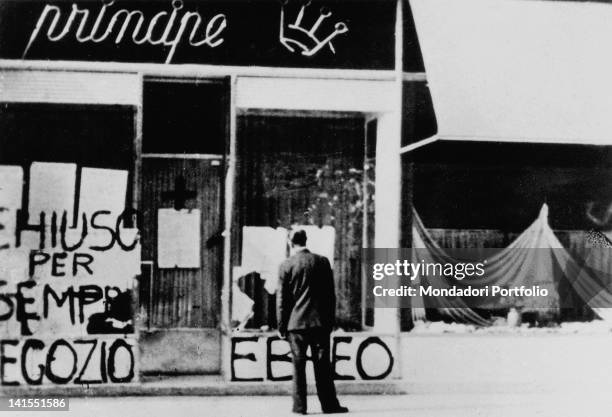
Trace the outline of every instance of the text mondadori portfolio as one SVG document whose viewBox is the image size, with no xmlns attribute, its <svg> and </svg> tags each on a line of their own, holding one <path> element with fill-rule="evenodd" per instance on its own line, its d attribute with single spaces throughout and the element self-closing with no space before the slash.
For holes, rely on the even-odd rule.
<svg viewBox="0 0 612 417">
<path fill-rule="evenodd" d="M 386 288 L 382 286 L 374 286 L 373 291 L 374 295 L 378 297 L 415 297 L 419 296 L 442 297 L 486 297 L 490 296 L 513 297 L 544 297 L 548 296 L 548 290 L 537 285 L 528 287 L 524 286 L 508 288 L 495 285 L 490 286 L 476 287 L 469 286 L 463 287 L 436 288 L 431 286 L 421 286 L 413 287 L 404 285 L 396 288 Z"/>
</svg>

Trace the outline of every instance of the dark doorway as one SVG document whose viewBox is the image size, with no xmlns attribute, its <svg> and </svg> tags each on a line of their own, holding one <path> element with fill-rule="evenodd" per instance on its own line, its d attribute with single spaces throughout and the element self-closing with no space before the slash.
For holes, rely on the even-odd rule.
<svg viewBox="0 0 612 417">
<path fill-rule="evenodd" d="M 225 80 L 157 80 L 145 80 L 143 111 L 142 209 L 143 217 L 142 240 L 143 260 L 149 266 L 140 288 L 142 310 L 146 311 L 147 327 L 141 334 L 143 343 L 142 366 L 145 373 L 216 373 L 220 371 L 221 356 L 221 290 L 223 275 L 223 204 L 226 150 L 228 141 L 229 85 Z"/>
</svg>

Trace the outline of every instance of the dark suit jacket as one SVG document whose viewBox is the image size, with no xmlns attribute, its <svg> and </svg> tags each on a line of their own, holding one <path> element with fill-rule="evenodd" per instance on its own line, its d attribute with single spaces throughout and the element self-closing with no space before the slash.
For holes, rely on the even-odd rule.
<svg viewBox="0 0 612 417">
<path fill-rule="evenodd" d="M 322 256 L 314 254 L 307 250 L 302 250 L 282 263 L 279 273 L 279 284 L 277 292 L 277 311 L 278 329 L 282 334 L 288 331 L 315 328 L 333 329 L 335 321 L 335 295 L 333 273 L 328 259 Z"/>
</svg>

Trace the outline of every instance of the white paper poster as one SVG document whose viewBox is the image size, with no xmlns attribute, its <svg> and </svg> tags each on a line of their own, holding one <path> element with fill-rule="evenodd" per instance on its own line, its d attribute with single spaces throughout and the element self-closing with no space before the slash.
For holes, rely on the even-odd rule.
<svg viewBox="0 0 612 417">
<path fill-rule="evenodd" d="M 291 229 L 296 230 L 304 230 L 307 235 L 307 248 L 313 253 L 324 256 L 329 260 L 331 266 L 333 267 L 334 263 L 335 247 L 335 229 L 331 226 L 325 226 L 321 227 L 309 225 L 296 225 Z"/>
<path fill-rule="evenodd" d="M 283 228 L 276 229 L 269 227 L 248 227 L 243 227 L 242 246 L 242 266 L 245 270 L 258 272 L 265 281 L 264 287 L 268 293 L 273 294 L 276 290 L 278 278 L 278 272 L 280 265 L 287 257 L 287 230 Z"/>
<path fill-rule="evenodd" d="M 239 321 L 242 326 L 251 316 L 253 311 L 254 301 L 241 290 L 238 284 L 239 278 L 251 272 L 246 270 L 240 266 L 233 268 L 232 298 L 232 308 L 231 312 L 233 320 Z"/>
<path fill-rule="evenodd" d="M 81 173 L 81 179 L 79 203 L 79 213 L 86 213 L 88 220 L 95 212 L 103 210 L 112 212 L 106 216 L 101 216 L 96 220 L 97 224 L 112 227 L 114 227 L 114 221 L 125 210 L 125 198 L 127 190 L 128 171 L 106 169 L 90 168 L 82 168 Z"/>
<path fill-rule="evenodd" d="M 68 220 L 71 220 L 74 207 L 74 200 L 76 181 L 76 164 L 33 162 L 30 169 L 29 192 L 29 213 L 30 217 L 35 219 L 39 216 L 41 212 L 45 212 L 49 217 L 55 211 L 60 217 L 66 210 Z"/>
<path fill-rule="evenodd" d="M 158 209 L 158 234 L 157 238 L 158 260 L 158 268 L 199 268 L 201 264 L 200 256 L 201 248 L 200 234 L 201 212 L 198 208 L 190 210 L 185 209 L 178 211 L 174 209 Z"/>
<path fill-rule="evenodd" d="M 5 208 L 14 209 L 21 208 L 23 184 L 23 169 L 19 166 L 0 166 L 0 207 Z"/>
<path fill-rule="evenodd" d="M 0 166 L 0 250 L 7 249 L 15 246 L 15 234 L 18 208 L 21 208 L 23 187 L 23 169 L 19 166 Z"/>
</svg>

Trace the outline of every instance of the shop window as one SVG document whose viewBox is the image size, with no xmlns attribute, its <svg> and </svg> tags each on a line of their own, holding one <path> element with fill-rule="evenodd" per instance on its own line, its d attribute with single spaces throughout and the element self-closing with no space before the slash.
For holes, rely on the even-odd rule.
<svg viewBox="0 0 612 417">
<path fill-rule="evenodd" d="M 538 214 L 543 203 L 547 203 L 549 207 L 549 222 L 554 229 L 579 230 L 601 229 L 607 231 L 612 227 L 612 222 L 607 214 L 612 206 L 612 151 L 608 147 L 577 145 L 566 145 L 511 143 L 465 142 L 450 141 L 437 143 L 416 151 L 411 156 L 414 167 L 414 204 L 425 225 L 430 228 L 471 230 L 476 229 L 501 230 L 505 232 L 519 232 L 529 225 Z"/>
<path fill-rule="evenodd" d="M 237 181 L 232 264 L 244 267 L 239 275 L 233 274 L 238 286 L 234 290 L 234 298 L 247 296 L 253 303 L 251 317 L 244 323 L 247 328 L 276 327 L 274 286 L 267 280 L 276 280 L 278 265 L 270 265 L 266 275 L 253 272 L 248 260 L 243 257 L 251 243 L 243 234 L 245 227 L 269 227 L 268 233 L 278 233 L 282 253 L 283 238 L 282 231 L 289 230 L 296 225 L 311 227 L 314 234 L 327 230 L 332 241 L 328 253 L 321 253 L 332 258 L 336 284 L 338 325 L 346 329 L 359 329 L 362 323 L 361 250 L 363 246 L 364 204 L 365 121 L 363 117 L 353 115 L 341 117 L 302 117 L 248 115 L 239 118 Z M 240 323 L 244 318 L 234 310 L 233 319 Z M 262 244 L 250 249 L 258 250 L 264 244 L 262 236 Z M 279 264 L 284 256 L 280 253 Z"/>
</svg>

